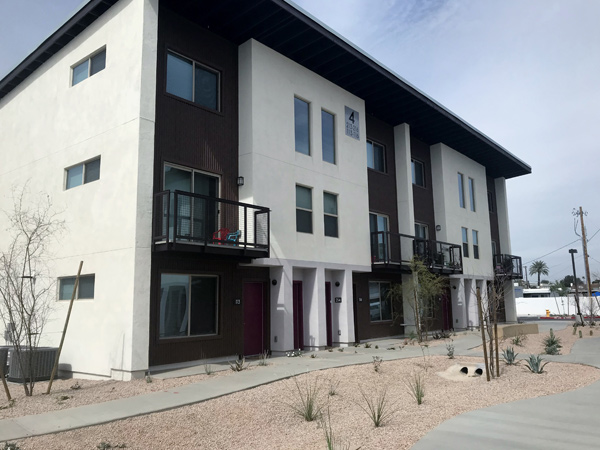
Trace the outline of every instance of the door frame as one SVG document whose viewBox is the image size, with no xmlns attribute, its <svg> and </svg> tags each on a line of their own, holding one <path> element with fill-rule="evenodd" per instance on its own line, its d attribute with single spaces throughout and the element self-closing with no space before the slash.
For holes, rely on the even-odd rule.
<svg viewBox="0 0 600 450">
<path fill-rule="evenodd" d="M 326 345 L 330 348 L 333 344 L 332 319 L 332 307 L 331 286 L 331 282 L 326 281 L 325 284 L 325 308 L 326 330 Z"/>
<path fill-rule="evenodd" d="M 302 281 L 294 280 L 293 283 L 293 305 L 292 316 L 293 322 L 293 341 L 294 349 L 304 350 L 304 328 L 303 305 L 303 290 Z"/>
</svg>

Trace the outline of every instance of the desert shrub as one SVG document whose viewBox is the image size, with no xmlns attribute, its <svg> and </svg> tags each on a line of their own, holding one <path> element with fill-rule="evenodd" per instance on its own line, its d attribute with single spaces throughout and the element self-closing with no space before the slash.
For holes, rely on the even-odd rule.
<svg viewBox="0 0 600 450">
<path fill-rule="evenodd" d="M 248 368 L 250 364 L 245 362 L 245 357 L 240 358 L 242 359 L 238 359 L 233 362 L 229 362 L 230 367 L 232 371 L 236 372 L 240 372 Z"/>
<path fill-rule="evenodd" d="M 412 396 L 416 400 L 418 405 L 422 404 L 425 394 L 424 383 L 425 379 L 422 373 L 415 373 L 410 376 L 406 382 L 407 387 Z"/>
<path fill-rule="evenodd" d="M 561 343 L 561 339 L 555 335 L 552 329 L 550 329 L 549 335 L 544 338 L 543 342 L 545 349 L 545 353 L 549 355 L 556 355 L 560 354 L 560 350 L 562 347 Z"/>
<path fill-rule="evenodd" d="M 503 350 L 502 356 L 504 361 L 507 365 L 514 365 L 518 364 L 518 361 L 517 363 L 516 358 L 519 354 L 514 352 L 514 347 L 507 347 L 507 348 Z"/>
<path fill-rule="evenodd" d="M 259 354 L 259 358 L 258 365 L 261 366 L 267 366 L 268 364 L 267 359 L 269 358 L 269 354 L 267 350 L 265 350 Z"/>
<path fill-rule="evenodd" d="M 454 355 L 455 347 L 453 343 L 454 342 L 446 343 L 447 355 L 449 358 L 450 359 L 454 359 Z"/>
<path fill-rule="evenodd" d="M 526 341 L 527 337 L 525 334 L 519 333 L 519 334 L 511 339 L 511 343 L 516 346 L 523 346 L 525 341 Z"/>
<path fill-rule="evenodd" d="M 397 410 L 394 403 L 391 403 L 387 392 L 387 387 L 383 387 L 373 398 L 367 395 L 362 388 L 360 389 L 365 405 L 359 403 L 359 405 L 368 415 L 375 427 L 381 427 Z"/>
<path fill-rule="evenodd" d="M 306 422 L 311 422 L 321 417 L 322 408 L 318 403 L 318 398 L 321 388 L 317 377 L 314 378 L 312 382 L 307 378 L 304 384 L 299 383 L 297 376 L 293 378 L 295 389 L 292 389 L 297 398 L 295 402 L 290 404 L 289 405 L 297 415 L 301 416 Z"/>
<path fill-rule="evenodd" d="M 548 361 L 543 364 L 542 363 L 543 360 L 540 355 L 534 355 L 532 354 L 526 362 L 526 366 L 531 372 L 536 374 L 540 374 L 544 372 L 544 367 L 549 363 Z"/>
<path fill-rule="evenodd" d="M 374 356 L 373 359 L 373 363 L 374 371 L 378 373 L 381 371 L 381 365 L 383 361 L 383 359 L 382 358 L 378 356 Z"/>
</svg>

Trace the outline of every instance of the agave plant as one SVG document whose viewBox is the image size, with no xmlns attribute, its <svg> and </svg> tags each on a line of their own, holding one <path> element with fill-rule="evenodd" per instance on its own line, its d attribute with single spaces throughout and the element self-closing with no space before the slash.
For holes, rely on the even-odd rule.
<svg viewBox="0 0 600 450">
<path fill-rule="evenodd" d="M 507 365 L 517 365 L 518 363 L 516 359 L 519 353 L 515 353 L 514 349 L 515 348 L 510 346 L 503 350 L 502 356 L 504 361 Z"/>
<path fill-rule="evenodd" d="M 546 361 L 546 362 L 542 364 L 543 359 L 542 359 L 540 355 L 534 355 L 532 354 L 526 362 L 526 367 L 533 373 L 540 374 L 544 372 L 544 367 L 550 362 Z"/>
<path fill-rule="evenodd" d="M 545 353 L 549 355 L 556 355 L 560 354 L 560 350 L 562 347 L 560 338 L 554 335 L 553 329 L 550 329 L 549 335 L 543 339 L 543 343 L 545 347 Z"/>
</svg>

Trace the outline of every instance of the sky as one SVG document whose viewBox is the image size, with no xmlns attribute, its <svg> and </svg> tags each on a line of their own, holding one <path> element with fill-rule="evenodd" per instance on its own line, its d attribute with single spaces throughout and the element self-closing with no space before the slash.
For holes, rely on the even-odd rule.
<svg viewBox="0 0 600 450">
<path fill-rule="evenodd" d="M 512 253 L 521 257 L 526 267 L 539 258 L 548 264 L 550 274 L 544 278 L 552 281 L 573 273 L 569 248 L 577 248 L 576 267 L 578 277 L 585 276 L 580 225 L 571 212 L 580 206 L 584 209 L 592 278 L 600 278 L 600 231 L 600 206 L 598 199 L 600 176 L 600 112 L 600 1 L 578 0 L 295 0 L 298 5 L 531 166 L 532 174 L 507 180 Z M 82 0 L 0 0 L 0 79 L 12 69 L 81 5 Z"/>
</svg>

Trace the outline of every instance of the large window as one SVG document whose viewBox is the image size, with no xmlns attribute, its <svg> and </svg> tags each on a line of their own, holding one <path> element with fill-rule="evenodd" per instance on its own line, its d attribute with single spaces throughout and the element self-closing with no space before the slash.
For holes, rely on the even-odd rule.
<svg viewBox="0 0 600 450">
<path fill-rule="evenodd" d="M 334 164 L 336 163 L 335 154 L 335 124 L 334 115 L 333 115 L 323 110 L 321 111 L 322 131 L 322 145 L 323 161 L 328 162 Z"/>
<path fill-rule="evenodd" d="M 367 158 L 368 168 L 381 172 L 385 173 L 386 170 L 385 165 L 385 148 L 384 146 L 373 141 L 367 140 Z"/>
<path fill-rule="evenodd" d="M 471 211 L 475 212 L 476 210 L 475 197 L 475 192 L 474 181 L 472 178 L 468 178 L 469 192 L 470 203 L 470 207 Z"/>
<path fill-rule="evenodd" d="M 72 86 L 73 86 L 88 78 L 104 69 L 106 64 L 106 50 L 105 48 L 93 54 L 78 64 L 72 67 Z"/>
<path fill-rule="evenodd" d="M 162 274 L 160 292 L 160 311 L 159 334 L 161 338 L 207 335 L 217 334 L 218 314 L 218 277 L 210 275 L 196 275 Z"/>
<path fill-rule="evenodd" d="M 88 275 L 80 275 L 78 287 L 75 297 L 75 299 L 94 299 L 95 281 L 95 274 Z M 76 278 L 75 276 L 71 277 L 59 278 L 59 300 L 70 300 L 72 296 Z"/>
<path fill-rule="evenodd" d="M 69 189 L 98 180 L 100 176 L 100 157 L 98 157 L 93 159 L 76 165 L 66 169 L 65 184 L 65 189 Z"/>
<path fill-rule="evenodd" d="M 296 212 L 297 232 L 313 233 L 312 220 L 312 189 L 307 187 L 296 185 Z"/>
<path fill-rule="evenodd" d="M 462 236 L 463 256 L 465 257 L 469 257 L 469 248 L 468 233 L 468 229 L 463 227 L 462 228 Z"/>
<path fill-rule="evenodd" d="M 473 246 L 473 255 L 474 259 L 479 259 L 479 255 L 478 236 L 478 231 L 474 230 L 472 230 Z"/>
<path fill-rule="evenodd" d="M 338 224 L 338 218 L 337 195 L 329 193 L 323 192 L 324 210 L 324 232 L 325 236 L 335 237 L 339 237 Z"/>
<path fill-rule="evenodd" d="M 390 287 L 390 282 L 369 282 L 369 290 L 370 314 L 371 322 L 386 321 L 392 320 L 392 304 L 391 300 L 387 294 Z"/>
<path fill-rule="evenodd" d="M 459 204 L 461 208 L 465 208 L 465 199 L 464 182 L 464 178 L 463 174 L 459 173 L 458 174 L 458 188 L 459 200 Z"/>
<path fill-rule="evenodd" d="M 167 77 L 166 92 L 195 103 L 201 106 L 215 110 L 220 110 L 220 73 L 217 71 L 192 60 L 169 51 L 167 54 Z"/>
<path fill-rule="evenodd" d="M 411 160 L 412 180 L 413 184 L 421 187 L 425 187 L 425 177 L 424 166 L 422 162 L 414 160 Z"/>
<path fill-rule="evenodd" d="M 295 136 L 295 151 L 306 155 L 310 155 L 310 138 L 309 115 L 309 104 L 295 96 L 294 101 L 294 114 Z"/>
</svg>

